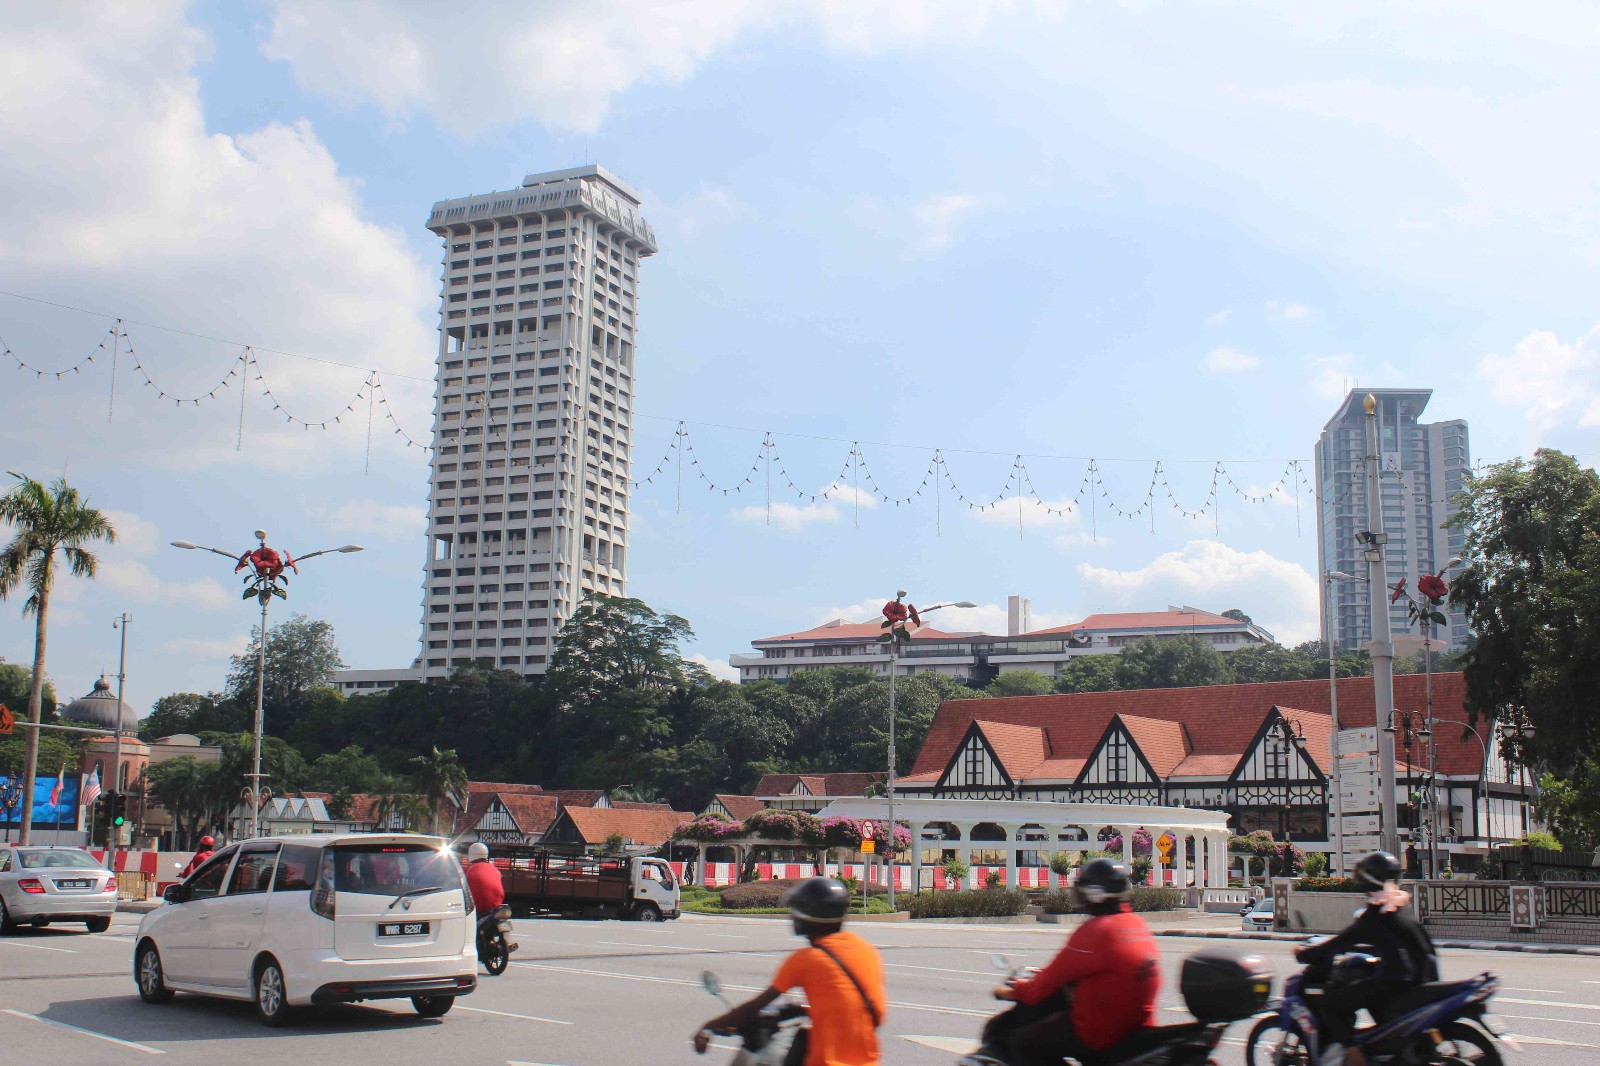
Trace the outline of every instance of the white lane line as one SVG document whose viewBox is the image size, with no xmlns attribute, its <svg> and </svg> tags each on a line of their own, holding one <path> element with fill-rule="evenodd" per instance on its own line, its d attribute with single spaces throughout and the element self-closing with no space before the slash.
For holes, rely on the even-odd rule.
<svg viewBox="0 0 1600 1066">
<path fill-rule="evenodd" d="M 883 966 L 903 969 L 920 970 L 942 973 L 973 975 L 987 978 L 993 983 L 997 984 L 1003 980 L 1004 975 L 997 971 L 972 971 L 941 967 L 922 966 L 913 964 L 893 963 L 884 963 Z"/>
<path fill-rule="evenodd" d="M 125 1040 L 49 1018 L 5 1008 L 2 1012 L 17 1017 L 32 1020 L 118 1045 L 127 1048 L 155 1055 L 166 1054 L 164 1050 L 143 1044 Z"/>
<path fill-rule="evenodd" d="M 1568 995 L 1569 993 L 1563 990 L 1555 990 L 1536 988 L 1527 988 L 1512 986 L 1503 986 L 1504 990 L 1534 993 Z"/>
<path fill-rule="evenodd" d="M 21 942 L 13 940 L 0 940 L 0 946 L 15 947 L 61 953 L 79 953 L 74 949 L 62 948 Z"/>
<path fill-rule="evenodd" d="M 1519 1020 L 1527 1020 L 1556 1025 L 1568 1025 L 1590 1027 L 1600 1027 L 1600 1022 L 1579 1019 L 1557 1018 L 1508 1014 L 1495 1010 L 1492 1015 L 1497 1018 L 1509 1018 Z"/>
<path fill-rule="evenodd" d="M 1519 1044 L 1525 1044 L 1551 1046 L 1562 1046 L 1591 1048 L 1595 1045 L 1587 1043 L 1566 1041 L 1552 1038 L 1545 1038 L 1525 1036 L 1518 1034 L 1510 1034 L 1510 1038 L 1514 1040 Z"/>
<path fill-rule="evenodd" d="M 501 1011 L 489 1009 L 456 1005 L 455 1009 L 469 1012 L 513 1018 L 523 1020 L 570 1026 L 573 1022 Z"/>
<path fill-rule="evenodd" d="M 714 937 L 740 939 L 748 939 L 748 935 L 736 934 L 714 933 L 707 933 L 703 935 Z"/>
<path fill-rule="evenodd" d="M 702 947 L 686 947 L 664 944 L 650 944 L 630 942 L 620 942 L 600 941 L 596 944 L 607 946 L 624 946 L 702 954 L 733 955 L 752 957 L 775 958 L 777 954 L 765 952 L 741 951 L 731 951 Z"/>
<path fill-rule="evenodd" d="M 1600 1005 L 1580 1004 L 1575 1003 L 1525 999 L 1506 997 L 1496 997 L 1494 1002 L 1527 1005 L 1542 1006 L 1562 1009 L 1600 1011 Z"/>
</svg>

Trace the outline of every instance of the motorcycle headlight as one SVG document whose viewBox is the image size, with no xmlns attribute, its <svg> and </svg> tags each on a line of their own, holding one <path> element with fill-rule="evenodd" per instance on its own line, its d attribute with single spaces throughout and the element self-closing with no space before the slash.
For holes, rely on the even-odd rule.
<svg viewBox="0 0 1600 1066">
<path fill-rule="evenodd" d="M 512 931 L 512 926 L 510 922 L 502 921 L 497 924 L 497 928 L 500 933 L 508 933 Z"/>
</svg>

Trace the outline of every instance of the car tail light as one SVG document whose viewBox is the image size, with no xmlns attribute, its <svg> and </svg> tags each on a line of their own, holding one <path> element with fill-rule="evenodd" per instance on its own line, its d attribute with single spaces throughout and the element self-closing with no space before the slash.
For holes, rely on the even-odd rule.
<svg viewBox="0 0 1600 1066">
<path fill-rule="evenodd" d="M 43 894 L 45 890 L 41 882 L 38 878 L 24 878 L 17 881 L 18 886 L 23 892 L 31 894 Z"/>
</svg>

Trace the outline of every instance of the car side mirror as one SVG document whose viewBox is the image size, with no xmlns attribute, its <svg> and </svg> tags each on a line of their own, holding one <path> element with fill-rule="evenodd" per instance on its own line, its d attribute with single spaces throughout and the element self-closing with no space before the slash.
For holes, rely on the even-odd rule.
<svg viewBox="0 0 1600 1066">
<path fill-rule="evenodd" d="M 163 891 L 162 895 L 164 900 L 169 903 L 181 903 L 186 901 L 189 897 L 187 887 L 181 883 L 170 885 Z"/>
</svg>

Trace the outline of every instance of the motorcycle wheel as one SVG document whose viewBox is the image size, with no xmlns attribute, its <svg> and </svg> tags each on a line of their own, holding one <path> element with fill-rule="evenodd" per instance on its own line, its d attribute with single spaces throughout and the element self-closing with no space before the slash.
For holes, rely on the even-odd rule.
<svg viewBox="0 0 1600 1066">
<path fill-rule="evenodd" d="M 505 971 L 509 962 L 509 954 L 503 943 L 498 943 L 482 956 L 482 962 L 490 975 L 497 976 Z"/>
<path fill-rule="evenodd" d="M 1441 1042 L 1430 1050 L 1431 1057 L 1429 1061 L 1447 1066 L 1503 1066 L 1503 1059 L 1490 1036 L 1473 1026 L 1460 1022 L 1452 1022 L 1440 1027 Z"/>
<path fill-rule="evenodd" d="M 1298 1034 L 1283 1030 L 1278 1015 L 1272 1014 L 1260 1018 L 1247 1037 L 1244 1058 L 1247 1066 L 1310 1066 L 1309 1056 Z"/>
</svg>

